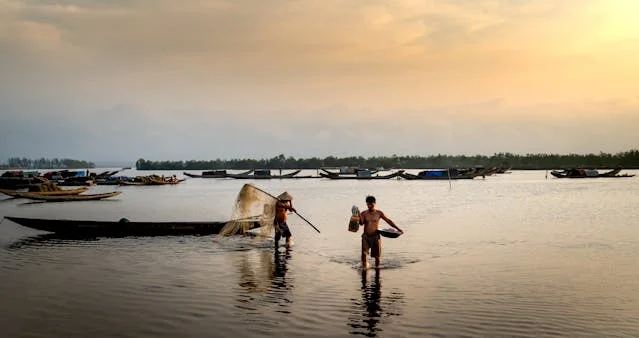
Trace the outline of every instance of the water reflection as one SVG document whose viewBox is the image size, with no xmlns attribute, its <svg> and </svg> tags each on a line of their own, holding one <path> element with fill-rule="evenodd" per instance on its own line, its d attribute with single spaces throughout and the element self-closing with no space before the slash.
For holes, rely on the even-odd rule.
<svg viewBox="0 0 639 338">
<path fill-rule="evenodd" d="M 397 309 L 397 305 L 403 303 L 404 293 L 396 291 L 392 292 L 386 297 L 382 297 L 382 287 L 379 269 L 375 269 L 374 276 L 372 280 L 367 270 L 362 271 L 361 280 L 361 300 L 353 299 L 353 307 L 356 311 L 349 319 L 348 325 L 353 329 L 349 333 L 356 335 L 362 335 L 370 337 L 375 337 L 384 330 L 380 327 L 383 317 L 400 316 L 401 312 Z"/>
<path fill-rule="evenodd" d="M 52 233 L 44 234 L 26 237 L 21 238 L 11 243 L 7 247 L 8 250 L 17 250 L 27 248 L 47 247 L 51 246 L 68 244 L 75 245 L 80 245 L 84 242 L 94 242 L 100 240 L 96 237 L 78 236 L 69 236 Z"/>
<path fill-rule="evenodd" d="M 257 311 L 263 307 L 269 307 L 273 305 L 277 305 L 276 312 L 290 313 L 287 304 L 292 303 L 292 296 L 290 292 L 293 288 L 292 279 L 287 275 L 288 269 L 288 263 L 292 256 L 292 249 L 287 249 L 281 252 L 277 251 L 273 252 L 272 248 L 242 252 L 238 264 L 241 292 L 237 295 L 238 307 L 250 311 Z"/>
</svg>

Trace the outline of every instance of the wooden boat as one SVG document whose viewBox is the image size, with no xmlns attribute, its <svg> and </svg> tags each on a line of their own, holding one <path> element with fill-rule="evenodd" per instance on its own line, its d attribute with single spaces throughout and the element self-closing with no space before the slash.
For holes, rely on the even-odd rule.
<svg viewBox="0 0 639 338">
<path fill-rule="evenodd" d="M 551 171 L 551 175 L 557 178 L 599 178 L 604 177 L 613 178 L 634 177 L 635 175 L 631 175 L 627 174 L 619 175 L 619 173 L 623 168 L 617 168 L 601 174 L 598 170 L 592 169 L 587 169 L 577 168 L 575 169 L 566 169 L 561 171 L 555 170 Z"/>
<path fill-rule="evenodd" d="M 78 201 L 82 201 L 99 200 L 116 196 L 122 193 L 119 191 L 115 191 L 113 192 L 97 194 L 88 194 L 84 195 L 80 194 L 75 195 L 55 196 L 43 196 L 33 195 L 30 193 L 17 193 L 15 197 L 48 202 L 57 202 Z"/>
<path fill-rule="evenodd" d="M 86 191 L 89 187 L 83 187 L 78 189 L 61 190 L 49 191 L 33 191 L 23 192 L 12 190 L 0 189 L 0 193 L 13 197 L 17 197 L 18 194 L 22 195 L 43 196 L 60 196 L 77 195 Z"/>
<path fill-rule="evenodd" d="M 188 172 L 183 172 L 184 175 L 193 178 L 225 178 L 227 174 L 227 170 L 214 170 L 210 171 L 205 171 L 200 174 L 201 175 L 186 173 Z M 251 174 L 254 170 L 250 170 L 243 172 L 236 175 L 247 175 Z"/>
<path fill-rule="evenodd" d="M 8 189 L 15 190 L 28 188 L 31 185 L 37 184 L 45 182 L 45 180 L 39 177 L 0 177 L 0 188 L 4 189 Z"/>
<path fill-rule="evenodd" d="M 391 174 L 383 175 L 371 175 L 370 172 L 364 173 L 360 171 L 355 175 L 343 175 L 334 173 L 320 172 L 319 174 L 321 177 L 328 178 L 332 180 L 374 180 L 389 179 L 399 177 L 405 170 L 400 170 Z"/>
<path fill-rule="evenodd" d="M 130 221 L 124 218 L 116 221 L 76 220 L 27 218 L 6 216 L 4 218 L 20 225 L 34 229 L 50 232 L 64 236 L 93 237 L 113 237 L 136 236 L 158 236 L 181 235 L 203 235 L 218 234 L 227 222 L 205 221 L 179 222 L 142 222 Z M 252 229 L 260 227 L 260 223 L 254 220 L 247 220 L 247 228 Z"/>
<path fill-rule="evenodd" d="M 313 176 L 297 176 L 301 171 L 301 169 L 290 173 L 281 175 L 272 175 L 270 170 L 256 170 L 251 174 L 241 175 L 243 174 L 226 174 L 225 177 L 237 179 L 288 179 L 309 178 L 313 178 Z"/>
<path fill-rule="evenodd" d="M 467 174 L 451 176 L 446 175 L 440 176 L 430 176 L 418 175 L 407 173 L 403 173 L 400 175 L 403 179 L 410 180 L 447 180 L 452 179 L 450 180 L 467 179 L 472 179 L 476 177 L 478 175 L 472 174 Z"/>
<path fill-rule="evenodd" d="M 159 185 L 176 185 L 186 180 L 184 179 L 179 179 L 171 181 L 164 179 L 164 180 L 158 176 L 149 176 L 147 177 L 143 177 L 137 178 L 131 181 L 127 181 L 123 180 L 118 181 L 118 185 L 129 186 L 138 186 Z"/>
<path fill-rule="evenodd" d="M 377 168 L 373 169 L 362 168 L 360 167 L 343 166 L 341 167 L 323 167 L 318 169 L 329 175 L 333 174 L 338 175 L 355 175 L 361 172 L 368 172 L 372 175 L 378 173 L 379 171 L 383 171 L 383 167 L 382 169 Z M 327 169 L 338 169 L 338 172 L 331 171 Z"/>
<path fill-rule="evenodd" d="M 401 178 L 408 180 L 448 180 L 469 179 L 473 179 L 479 176 L 483 177 L 491 175 L 494 173 L 495 168 L 491 169 L 485 169 L 481 167 L 477 167 L 473 168 L 462 168 L 440 169 L 433 169 L 420 171 L 418 174 L 402 173 Z"/>
</svg>

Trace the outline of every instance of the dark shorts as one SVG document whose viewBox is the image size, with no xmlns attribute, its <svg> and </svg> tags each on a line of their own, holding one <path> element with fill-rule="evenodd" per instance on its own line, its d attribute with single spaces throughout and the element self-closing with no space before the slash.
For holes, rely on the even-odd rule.
<svg viewBox="0 0 639 338">
<path fill-rule="evenodd" d="M 369 249 L 371 257 L 381 257 L 381 239 L 379 234 L 372 235 L 368 235 L 364 233 L 362 235 L 362 253 L 368 254 Z"/>
<path fill-rule="evenodd" d="M 275 223 L 275 239 L 278 240 L 282 237 L 288 238 L 286 237 L 291 237 L 292 235 L 288 226 L 286 222 L 283 222 L 279 223 Z"/>
</svg>

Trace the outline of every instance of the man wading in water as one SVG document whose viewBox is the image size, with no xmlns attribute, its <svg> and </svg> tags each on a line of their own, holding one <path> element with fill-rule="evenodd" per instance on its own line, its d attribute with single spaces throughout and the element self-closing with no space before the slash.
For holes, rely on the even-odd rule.
<svg viewBox="0 0 639 338">
<path fill-rule="evenodd" d="M 275 240 L 274 244 L 276 249 L 278 248 L 280 238 L 285 236 L 286 240 L 286 246 L 289 247 L 291 243 L 291 237 L 292 235 L 288 226 L 286 222 L 287 220 L 287 211 L 289 210 L 295 212 L 297 211 L 292 205 L 292 196 L 288 192 L 284 192 L 278 196 L 278 201 L 276 202 L 275 209 L 274 229 L 275 231 Z"/>
<path fill-rule="evenodd" d="M 374 257 L 376 268 L 379 268 L 381 256 L 381 240 L 380 235 L 378 232 L 380 219 L 383 219 L 387 223 L 402 233 L 404 232 L 396 226 L 394 222 L 385 216 L 383 212 L 375 208 L 376 200 L 374 196 L 367 196 L 365 201 L 368 209 L 360 213 L 360 222 L 363 226 L 362 243 L 361 241 L 362 253 L 362 269 L 368 269 L 368 262 L 367 258 L 369 250 L 372 257 Z"/>
</svg>

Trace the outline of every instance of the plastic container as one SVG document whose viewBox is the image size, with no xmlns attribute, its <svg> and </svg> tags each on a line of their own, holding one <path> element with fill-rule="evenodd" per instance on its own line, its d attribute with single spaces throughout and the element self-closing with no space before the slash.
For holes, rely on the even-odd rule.
<svg viewBox="0 0 639 338">
<path fill-rule="evenodd" d="M 359 210 L 357 206 L 353 206 L 351 210 L 352 211 L 352 215 L 349 222 L 348 227 L 348 231 L 355 232 L 359 231 L 359 223 L 360 221 Z"/>
</svg>

